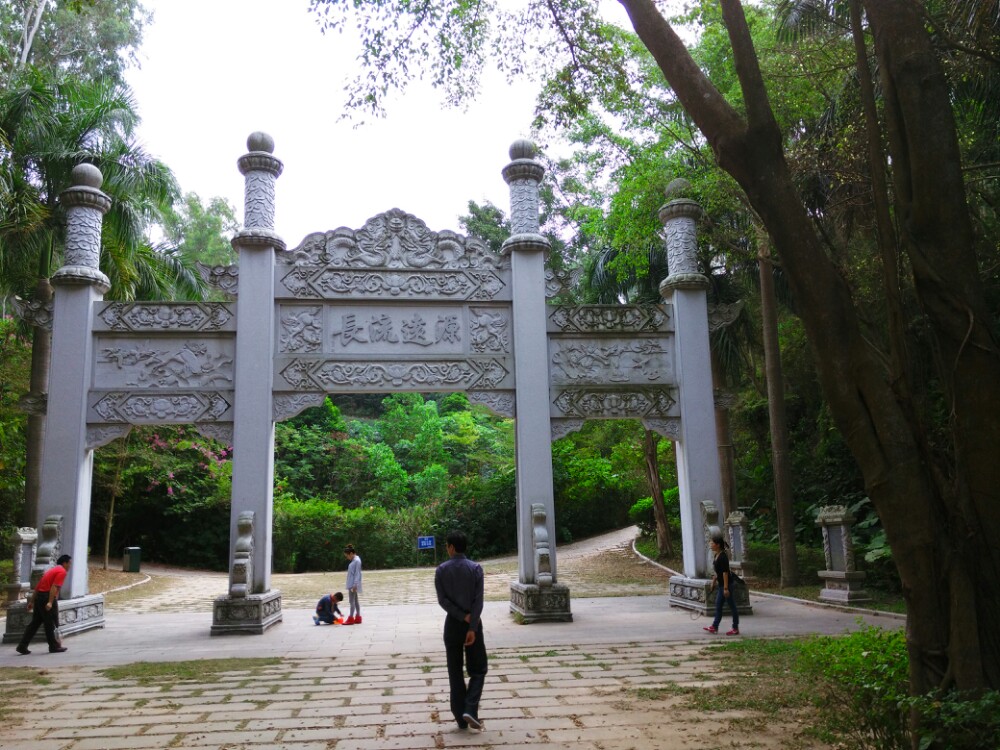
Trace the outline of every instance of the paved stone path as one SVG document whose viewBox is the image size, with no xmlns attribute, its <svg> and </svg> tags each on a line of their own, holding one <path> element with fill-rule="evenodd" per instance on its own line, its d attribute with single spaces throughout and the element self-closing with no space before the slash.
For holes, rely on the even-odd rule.
<svg viewBox="0 0 1000 750">
<path fill-rule="evenodd" d="M 155 748 L 318 750 L 421 750 L 425 748 L 562 748 L 578 750 L 628 750 L 822 747 L 794 736 L 794 716 L 783 722 L 755 722 L 753 735 L 719 734 L 720 725 L 734 716 L 698 716 L 682 706 L 677 686 L 711 686 L 729 678 L 710 645 L 727 639 L 703 634 L 704 619 L 669 607 L 666 595 L 573 600 L 574 622 L 519 626 L 511 620 L 506 602 L 487 601 L 483 619 L 491 665 L 480 714 L 486 723 L 485 732 L 459 731 L 450 718 L 441 637 L 441 613 L 417 582 L 414 595 L 396 596 L 394 604 L 367 602 L 362 626 L 313 626 L 308 608 L 285 605 L 283 622 L 261 636 L 211 638 L 211 602 L 225 577 L 176 572 L 173 577 L 190 580 L 192 593 L 182 600 L 195 608 L 177 612 L 175 594 L 136 598 L 121 607 L 107 606 L 107 628 L 70 637 L 68 653 L 50 656 L 43 647 L 23 658 L 7 646 L 0 654 L 0 700 L 9 706 L 0 726 L 0 750 L 151 750 Z M 745 636 L 768 636 L 841 632 L 858 627 L 858 615 L 775 598 L 754 596 L 755 614 L 743 622 Z M 270 658 L 275 663 L 231 665 L 231 671 L 215 675 L 206 661 L 191 679 L 155 677 L 147 683 L 102 672 L 118 664 L 237 658 Z M 901 624 L 898 619 L 868 614 L 863 621 L 893 628 Z M 33 707 L 41 699 L 47 706 L 44 714 Z"/>
</svg>

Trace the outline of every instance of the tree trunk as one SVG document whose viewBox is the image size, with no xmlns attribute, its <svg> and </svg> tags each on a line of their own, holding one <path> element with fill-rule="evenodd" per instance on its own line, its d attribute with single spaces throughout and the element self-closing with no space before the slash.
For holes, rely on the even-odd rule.
<svg viewBox="0 0 1000 750">
<path fill-rule="evenodd" d="M 949 403 L 952 444 L 944 456 L 926 451 L 924 438 L 897 399 L 883 366 L 862 333 L 849 287 L 826 255 L 792 181 L 742 9 L 737 0 L 720 0 L 746 107 L 746 120 L 722 98 L 691 57 L 652 0 L 620 0 L 638 33 L 681 102 L 713 148 L 720 166 L 736 178 L 770 234 L 797 302 L 831 414 L 858 463 L 892 549 L 908 604 L 907 635 L 913 692 L 951 684 L 963 689 L 1000 688 L 1000 639 L 995 635 L 1000 609 L 1000 484 L 996 480 L 996 448 L 1000 440 L 1000 355 L 976 267 L 947 88 L 920 14 L 920 6 L 897 0 L 864 3 L 876 38 L 889 130 L 898 219 L 919 297 L 939 351 L 938 371 Z"/>
<path fill-rule="evenodd" d="M 938 375 L 948 411 L 951 441 L 945 461 L 938 461 L 939 502 L 936 540 L 939 562 L 923 588 L 940 586 L 950 595 L 943 601 L 951 621 L 926 630 L 921 616 L 940 604 L 940 597 L 921 591 L 912 594 L 917 603 L 910 619 L 911 679 L 919 690 L 941 683 L 937 670 L 944 669 L 944 682 L 962 687 L 1000 687 L 1000 641 L 995 632 L 1000 611 L 1000 491 L 996 463 L 1000 432 L 1000 346 L 995 337 L 995 325 L 979 277 L 948 84 L 926 28 L 920 7 L 903 0 L 864 3 L 873 34 L 879 64 L 900 239 L 911 266 L 917 300 L 932 332 Z M 945 650 L 946 658 L 936 655 L 937 649 Z"/>
<path fill-rule="evenodd" d="M 29 396 L 34 407 L 29 413 L 26 426 L 25 479 L 24 505 L 21 516 L 23 526 L 40 528 L 42 520 L 39 516 L 40 482 L 46 420 L 46 415 L 43 406 L 46 401 L 51 349 L 51 332 L 42 326 L 34 326 L 32 333 L 32 352 L 29 385 Z M 53 298 L 53 291 L 48 279 L 43 277 L 36 283 L 35 300 L 49 305 Z"/>
<path fill-rule="evenodd" d="M 711 357 L 714 390 L 717 395 L 714 411 L 720 468 L 723 514 L 723 521 L 738 509 L 736 493 L 735 455 L 730 422 L 730 407 L 724 402 L 728 394 L 723 391 L 723 380 L 717 355 L 712 350 Z M 722 393 L 723 398 L 721 404 L 718 394 Z"/>
<path fill-rule="evenodd" d="M 40 25 L 48 0 L 37 0 L 27 6 L 24 13 L 24 28 L 22 32 L 21 47 L 18 53 L 18 67 L 24 67 L 29 58 L 34 39 Z"/>
<path fill-rule="evenodd" d="M 798 582 L 797 558 L 795 544 L 795 523 L 790 471 L 788 464 L 787 427 L 784 399 L 783 377 L 781 365 L 773 271 L 767 237 L 761 232 L 758 254 L 764 351 L 765 357 L 765 378 L 767 387 L 773 475 L 774 481 L 776 514 L 778 525 L 781 588 L 795 586 Z"/>
<path fill-rule="evenodd" d="M 657 457 L 660 437 L 657 433 L 644 428 L 644 441 L 643 445 L 647 480 L 650 487 L 656 525 L 658 551 L 661 556 L 672 558 L 674 553 L 671 536 L 665 509 L 665 503 L 659 473 Z"/>
</svg>

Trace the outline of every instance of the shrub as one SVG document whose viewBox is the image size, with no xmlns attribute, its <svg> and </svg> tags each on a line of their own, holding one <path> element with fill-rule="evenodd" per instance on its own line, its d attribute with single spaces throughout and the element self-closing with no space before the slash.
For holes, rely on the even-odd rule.
<svg viewBox="0 0 1000 750">
<path fill-rule="evenodd" d="M 846 636 L 815 638 L 804 643 L 797 668 L 826 678 L 817 683 L 816 700 L 825 710 L 835 712 L 837 725 L 855 741 L 857 747 L 878 750 L 907 749 L 909 745 L 907 694 L 908 690 L 908 659 L 903 631 L 869 627 Z"/>
<path fill-rule="evenodd" d="M 646 536 L 653 536 L 656 532 L 656 527 L 654 510 L 652 497 L 645 497 L 636 502 L 628 511 L 628 516 L 630 521 L 639 527 L 641 535 Z"/>
<path fill-rule="evenodd" d="M 931 694 L 909 699 L 908 704 L 915 709 L 919 716 L 918 736 L 920 750 L 933 746 L 937 750 L 990 750 L 996 747 L 997 739 L 1000 735 L 1000 691 L 993 690 L 978 694 L 970 692 L 952 691 L 942 694 Z"/>
</svg>

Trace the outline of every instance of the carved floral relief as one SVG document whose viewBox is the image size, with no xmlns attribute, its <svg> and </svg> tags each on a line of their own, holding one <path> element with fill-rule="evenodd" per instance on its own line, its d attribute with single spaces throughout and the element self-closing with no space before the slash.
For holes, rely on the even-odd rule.
<svg viewBox="0 0 1000 750">
<path fill-rule="evenodd" d="M 215 331 L 224 328 L 234 317 L 228 306 L 220 303 L 180 304 L 156 303 L 109 303 L 99 313 L 99 317 L 109 329 L 119 331 L 173 330 L 196 331 Z"/>
<path fill-rule="evenodd" d="M 333 392 L 344 389 L 357 390 L 375 390 L 393 387 L 410 390 L 450 388 L 457 390 L 476 389 L 485 390 L 501 388 L 510 373 L 501 361 L 492 360 L 444 360 L 389 362 L 347 362 L 339 360 L 293 360 L 280 371 L 280 375 L 293 390 L 318 390 Z"/>
<path fill-rule="evenodd" d="M 559 391 L 553 402 L 556 412 L 553 417 L 606 418 L 637 418 L 674 416 L 671 412 L 676 401 L 667 389 L 650 388 L 629 390 L 569 390 Z"/>
<path fill-rule="evenodd" d="M 230 408 L 231 403 L 219 392 L 177 393 L 157 395 L 123 392 L 111 392 L 102 395 L 92 408 L 98 419 L 90 419 L 91 422 L 117 423 L 122 422 L 132 424 L 210 422 L 220 420 Z"/>
<path fill-rule="evenodd" d="M 561 305 L 549 309 L 549 320 L 557 331 L 567 333 L 647 333 L 670 330 L 670 317 L 667 307 L 648 305 L 589 305 L 577 306 Z"/>
</svg>

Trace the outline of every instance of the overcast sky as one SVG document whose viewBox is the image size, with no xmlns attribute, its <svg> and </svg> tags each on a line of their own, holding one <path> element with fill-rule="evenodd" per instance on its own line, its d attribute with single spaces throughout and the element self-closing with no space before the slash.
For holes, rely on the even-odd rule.
<svg viewBox="0 0 1000 750">
<path fill-rule="evenodd" d="M 145 0 L 144 5 L 156 14 L 140 51 L 141 69 L 129 73 L 142 120 L 139 135 L 144 148 L 172 168 L 184 192 L 196 192 L 206 202 L 215 195 L 227 198 L 243 218 L 243 178 L 235 165 L 251 132 L 262 129 L 275 139 L 274 155 L 285 163 L 276 185 L 276 232 L 293 248 L 307 233 L 341 227 L 360 228 L 369 217 L 397 206 L 423 219 L 431 230 L 461 230 L 456 217 L 466 213 L 468 200 L 491 201 L 509 213 L 509 193 L 499 172 L 509 160 L 508 147 L 516 138 L 528 137 L 536 88 L 527 83 L 512 87 L 497 76 L 486 93 L 465 112 L 444 107 L 440 96 L 428 86 L 416 86 L 389 106 L 388 117 L 355 129 L 350 122 L 338 120 L 345 97 L 343 87 L 357 66 L 351 40 L 339 35 L 322 35 L 304 0 Z"/>
</svg>

